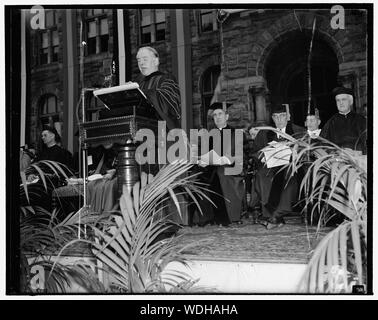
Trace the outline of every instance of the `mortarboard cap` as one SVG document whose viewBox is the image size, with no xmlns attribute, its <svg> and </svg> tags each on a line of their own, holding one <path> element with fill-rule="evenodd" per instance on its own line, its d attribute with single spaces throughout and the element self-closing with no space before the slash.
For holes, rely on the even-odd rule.
<svg viewBox="0 0 378 320">
<path fill-rule="evenodd" d="M 337 87 L 333 89 L 332 92 L 333 95 L 336 96 L 340 94 L 347 94 L 353 96 L 353 90 L 349 88 L 343 87 Z"/>
<path fill-rule="evenodd" d="M 287 108 L 285 104 L 277 103 L 278 104 L 273 104 L 271 107 L 271 112 L 272 114 L 277 113 L 284 113 L 286 112 L 287 114 Z"/>
<path fill-rule="evenodd" d="M 319 116 L 319 112 L 318 108 L 316 108 L 315 104 L 311 101 L 310 107 L 307 111 L 307 113 L 306 117 L 309 116 L 317 116 L 315 117 L 320 118 Z"/>
<path fill-rule="evenodd" d="M 221 109 L 225 111 L 226 113 L 227 111 L 232 105 L 231 103 L 223 102 L 215 102 L 210 105 L 209 109 L 215 110 L 217 109 Z"/>
</svg>

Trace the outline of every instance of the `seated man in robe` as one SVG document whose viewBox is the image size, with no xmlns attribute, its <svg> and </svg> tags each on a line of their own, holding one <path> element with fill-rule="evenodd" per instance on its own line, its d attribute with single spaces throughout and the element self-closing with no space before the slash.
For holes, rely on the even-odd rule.
<svg viewBox="0 0 378 320">
<path fill-rule="evenodd" d="M 320 136 L 321 131 L 320 127 L 321 121 L 319 114 L 319 110 L 317 108 L 311 107 L 306 117 L 305 126 L 307 129 L 306 133 L 306 137 L 310 138 L 311 139 L 316 139 Z"/>
<path fill-rule="evenodd" d="M 307 129 L 301 137 L 304 141 L 312 145 L 320 143 L 319 138 L 321 131 L 320 127 L 321 121 L 318 109 L 312 104 L 306 116 L 305 122 L 305 126 Z M 312 203 L 309 203 L 305 209 L 305 217 L 310 225 L 315 224 L 319 221 L 319 212 L 318 207 L 314 207 Z M 308 170 L 310 165 L 315 159 L 314 155 L 311 155 L 311 152 L 308 152 L 307 163 L 300 168 L 299 172 L 298 181 L 300 182 L 305 176 Z M 308 194 L 301 194 L 300 197 L 301 208 L 303 208 L 305 204 Z M 309 190 L 306 192 L 310 192 Z"/>
<path fill-rule="evenodd" d="M 280 170 L 283 166 L 268 168 L 265 162 L 259 161 L 256 177 L 256 189 L 260 196 L 262 207 L 262 216 L 267 221 L 263 224 L 269 229 L 282 226 L 285 222 L 283 217 L 287 214 L 293 212 L 293 204 L 297 201 L 298 193 L 298 185 L 295 177 L 292 177 L 287 181 L 288 176 L 286 170 Z M 291 124 L 288 120 L 288 113 L 285 105 L 279 104 L 275 104 L 272 108 L 272 119 L 274 123 L 274 127 L 291 136 L 295 133 Z M 273 141 L 278 142 L 287 141 L 284 137 L 273 131 L 267 130 L 260 130 L 257 135 L 253 143 L 252 152 L 259 155 L 261 161 L 261 151 Z"/>
<path fill-rule="evenodd" d="M 228 174 L 226 169 L 236 165 L 235 163 L 220 165 L 213 165 L 209 163 L 200 162 L 200 166 L 207 167 L 205 173 L 208 178 L 208 182 L 212 191 L 216 193 L 210 193 L 211 200 L 215 203 L 216 208 L 213 208 L 213 217 L 215 224 L 227 227 L 232 223 L 241 223 L 242 204 L 245 194 L 245 189 L 243 173 L 243 168 L 239 174 Z M 214 122 L 219 133 L 220 138 L 217 149 L 214 139 L 209 143 L 209 151 L 214 150 L 220 157 L 224 156 L 228 158 L 232 156 L 236 155 L 236 148 L 242 148 L 240 154 L 243 155 L 244 151 L 244 145 L 247 141 L 242 133 L 240 137 L 242 141 L 238 141 L 238 136 L 236 133 L 236 129 L 229 126 L 228 121 L 229 115 L 227 110 L 222 103 L 217 102 L 211 105 L 212 113 Z M 229 145 L 226 140 L 228 133 L 230 138 Z M 243 167 L 242 163 L 239 164 Z"/>
<path fill-rule="evenodd" d="M 44 185 L 42 178 L 37 170 L 32 169 L 34 168 L 24 169 L 27 173 L 27 187 L 28 198 L 26 195 L 24 186 L 20 186 L 20 206 L 38 206 L 50 212 L 52 211 L 52 191 L 66 183 L 66 178 L 57 169 L 58 175 L 47 165 L 40 162 L 45 160 L 54 161 L 58 164 L 68 177 L 72 176 L 72 163 L 73 165 L 72 155 L 69 151 L 61 147 L 61 137 L 55 128 L 51 127 L 45 127 L 41 134 L 41 137 L 44 145 L 42 149 L 35 157 L 33 163 L 41 169 L 45 177 L 46 185 Z"/>
<path fill-rule="evenodd" d="M 320 136 L 329 140 L 340 147 L 362 152 L 365 155 L 367 150 L 366 144 L 367 122 L 366 118 L 362 115 L 353 111 L 353 93 L 352 89 L 341 87 L 337 87 L 332 92 L 335 97 L 336 104 L 338 109 L 338 113 L 332 116 L 325 124 L 320 135 Z"/>
</svg>

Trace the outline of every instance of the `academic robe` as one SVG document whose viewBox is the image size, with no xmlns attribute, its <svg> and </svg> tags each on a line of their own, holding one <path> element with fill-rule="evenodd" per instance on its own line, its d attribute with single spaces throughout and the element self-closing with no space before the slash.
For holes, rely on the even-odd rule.
<svg viewBox="0 0 378 320">
<path fill-rule="evenodd" d="M 142 77 L 138 82 L 141 90 L 143 91 L 155 109 L 158 119 L 166 121 L 168 130 L 181 127 L 181 107 L 180 90 L 178 84 L 172 76 L 158 71 L 156 71 L 147 76 Z"/>
<path fill-rule="evenodd" d="M 145 94 L 155 110 L 157 119 L 161 121 L 166 121 L 167 131 L 177 128 L 181 128 L 181 102 L 179 86 L 173 76 L 160 71 L 156 71 L 147 76 L 143 76 L 137 81 L 141 89 Z M 181 217 L 172 199 L 170 199 L 163 210 L 163 215 L 173 222 L 180 224 L 185 224 L 187 219 Z M 166 146 L 167 152 L 174 142 L 170 141 L 167 141 Z M 178 195 L 178 202 L 186 202 L 183 195 Z M 150 169 L 154 172 L 156 168 L 153 165 Z M 182 213 L 184 210 L 184 205 L 180 205 Z M 163 165 L 159 164 L 160 169 Z"/>
<path fill-rule="evenodd" d="M 215 223 L 227 225 L 231 223 L 240 221 L 243 201 L 245 194 L 245 189 L 244 172 L 237 175 L 227 175 L 225 171 L 227 166 L 208 166 L 211 173 L 209 181 L 211 190 L 219 194 L 220 195 L 211 194 L 212 201 L 216 204 L 216 208 L 213 207 L 214 219 Z M 226 155 L 235 155 L 235 129 L 227 125 L 226 127 L 220 130 L 221 144 L 221 156 Z M 225 137 L 225 129 L 231 130 L 231 144 L 226 146 L 226 149 L 223 149 L 223 141 Z M 247 141 L 243 133 L 243 155 L 245 152 Z M 210 142 L 210 150 L 214 149 L 216 151 Z M 230 167 L 234 166 L 233 163 Z"/>
<path fill-rule="evenodd" d="M 296 176 L 291 177 L 288 181 L 287 170 L 280 170 L 282 167 L 267 168 L 265 164 L 260 162 L 258 168 L 256 176 L 256 190 L 260 197 L 262 210 L 262 215 L 267 218 L 280 217 L 293 211 L 293 206 L 298 198 L 298 185 Z M 272 141 L 285 141 L 284 137 L 277 137 L 276 132 L 265 130 L 258 131 L 258 133 L 254 141 L 252 149 L 253 152 L 258 153 Z M 301 134 L 298 132 L 295 133 L 290 123 L 286 127 L 286 134 L 290 135 Z"/>
<path fill-rule="evenodd" d="M 343 115 L 339 113 L 332 116 L 327 122 L 322 129 L 320 136 L 327 139 L 342 148 L 349 148 L 353 150 L 357 150 L 361 151 L 366 155 L 366 135 L 367 121 L 365 117 L 360 114 L 351 111 L 347 115 Z"/>
</svg>

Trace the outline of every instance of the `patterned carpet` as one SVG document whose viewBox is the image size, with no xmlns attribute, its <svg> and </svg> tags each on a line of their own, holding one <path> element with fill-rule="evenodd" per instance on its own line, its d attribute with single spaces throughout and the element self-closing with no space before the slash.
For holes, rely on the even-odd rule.
<svg viewBox="0 0 378 320">
<path fill-rule="evenodd" d="M 263 226 L 259 224 L 253 224 L 253 220 L 244 219 L 242 225 L 232 225 L 229 227 L 224 227 L 209 225 L 202 227 L 185 227 L 181 229 L 177 233 L 180 237 L 178 240 L 183 247 L 188 246 L 183 252 L 187 259 L 242 261 L 296 262 L 302 263 L 306 263 L 310 257 L 311 251 L 326 233 L 327 234 L 332 228 L 322 229 L 317 235 L 315 227 L 308 226 L 306 229 L 305 224 L 295 219 L 287 220 L 286 224 L 279 228 L 268 230 Z"/>
</svg>

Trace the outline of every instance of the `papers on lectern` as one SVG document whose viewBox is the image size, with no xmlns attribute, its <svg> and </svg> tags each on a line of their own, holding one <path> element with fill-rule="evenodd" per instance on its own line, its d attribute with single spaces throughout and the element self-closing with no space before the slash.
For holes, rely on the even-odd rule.
<svg viewBox="0 0 378 320">
<path fill-rule="evenodd" d="M 122 85 L 106 88 L 99 89 L 94 91 L 93 95 L 97 98 L 109 109 L 120 107 L 124 107 L 126 105 L 138 104 L 141 99 L 147 100 L 147 98 L 143 91 L 139 88 L 139 84 L 135 82 L 128 82 Z"/>
</svg>

